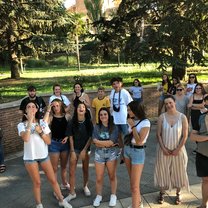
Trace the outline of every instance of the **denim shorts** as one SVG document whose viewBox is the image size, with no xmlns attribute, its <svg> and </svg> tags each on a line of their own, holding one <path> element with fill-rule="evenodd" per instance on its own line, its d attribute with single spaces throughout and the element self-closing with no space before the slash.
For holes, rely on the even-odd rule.
<svg viewBox="0 0 208 208">
<path fill-rule="evenodd" d="M 24 160 L 25 165 L 26 164 L 37 163 L 41 163 L 45 162 L 49 160 L 49 159 L 48 155 L 46 158 L 37 159 L 31 160 Z"/>
<path fill-rule="evenodd" d="M 135 165 L 138 164 L 144 164 L 145 158 L 145 150 L 143 149 L 139 149 L 133 148 L 129 146 L 126 146 L 125 144 L 124 149 L 124 157 L 131 160 L 131 164 Z"/>
<path fill-rule="evenodd" d="M 112 161 L 118 159 L 120 155 L 120 148 L 116 147 L 113 147 L 109 148 L 96 148 L 95 153 L 95 162 L 99 163 L 103 163 L 101 164 L 108 162 L 108 161 Z"/>
<path fill-rule="evenodd" d="M 61 143 L 61 141 L 56 141 L 52 139 L 51 142 L 51 143 L 48 147 L 48 151 L 51 153 L 59 153 L 65 151 L 69 151 L 69 143 L 67 142 L 64 144 Z"/>
</svg>

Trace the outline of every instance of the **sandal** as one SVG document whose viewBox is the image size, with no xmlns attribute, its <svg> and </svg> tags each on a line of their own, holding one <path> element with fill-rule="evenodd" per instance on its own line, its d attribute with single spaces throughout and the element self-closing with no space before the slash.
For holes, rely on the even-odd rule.
<svg viewBox="0 0 208 208">
<path fill-rule="evenodd" d="M 6 170 L 6 165 L 2 164 L 1 166 L 0 164 L 0 173 L 4 173 Z"/>
<path fill-rule="evenodd" d="M 164 202 L 164 195 L 166 195 L 162 192 L 160 192 L 158 198 L 158 202 L 159 204 L 163 204 Z"/>
<path fill-rule="evenodd" d="M 177 205 L 181 204 L 181 197 L 180 193 L 176 193 L 176 197 L 175 204 Z"/>
</svg>

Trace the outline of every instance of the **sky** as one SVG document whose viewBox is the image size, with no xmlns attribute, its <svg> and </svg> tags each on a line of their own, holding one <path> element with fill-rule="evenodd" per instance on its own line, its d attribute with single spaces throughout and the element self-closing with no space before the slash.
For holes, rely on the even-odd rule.
<svg viewBox="0 0 208 208">
<path fill-rule="evenodd" d="M 75 0 L 65 0 L 65 3 L 64 4 L 66 8 L 67 8 L 75 4 Z"/>
</svg>

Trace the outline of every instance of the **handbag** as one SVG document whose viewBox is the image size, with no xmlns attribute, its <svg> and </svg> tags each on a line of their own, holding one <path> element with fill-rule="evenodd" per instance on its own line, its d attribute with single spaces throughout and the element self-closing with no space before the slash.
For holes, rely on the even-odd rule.
<svg viewBox="0 0 208 208">
<path fill-rule="evenodd" d="M 128 134 L 124 136 L 124 145 L 128 145 L 127 146 L 131 144 L 131 141 L 133 137 L 133 131 Z M 135 127 L 141 122 L 147 118 L 143 118 L 145 119 L 141 119 L 134 127 Z"/>
<path fill-rule="evenodd" d="M 202 141 L 204 142 L 199 142 L 197 143 L 197 147 L 196 151 L 201 154 L 207 157 L 208 157 L 208 141 Z"/>
</svg>

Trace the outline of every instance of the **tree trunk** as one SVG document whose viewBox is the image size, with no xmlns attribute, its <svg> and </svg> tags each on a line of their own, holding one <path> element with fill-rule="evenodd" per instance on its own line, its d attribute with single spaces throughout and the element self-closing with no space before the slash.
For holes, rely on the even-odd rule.
<svg viewBox="0 0 208 208">
<path fill-rule="evenodd" d="M 183 67 L 174 67 L 173 65 L 172 70 L 172 79 L 174 77 L 175 78 L 179 77 L 181 81 L 183 79 L 186 73 L 186 71 L 185 67 L 181 68 Z"/>
<path fill-rule="evenodd" d="M 80 71 L 80 60 L 79 47 L 79 38 L 77 34 L 76 35 L 76 49 L 77 57 L 78 71 Z"/>
<path fill-rule="evenodd" d="M 20 77 L 19 67 L 19 63 L 17 59 L 18 58 L 13 58 L 11 61 L 10 70 L 11 68 L 11 78 L 14 79 L 19 79 Z"/>
</svg>

